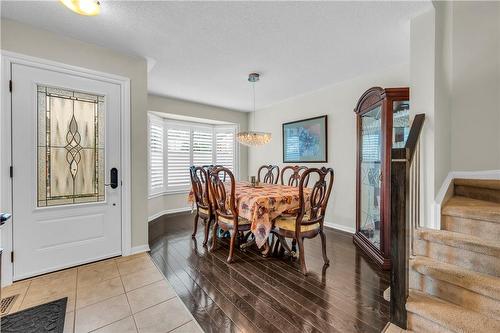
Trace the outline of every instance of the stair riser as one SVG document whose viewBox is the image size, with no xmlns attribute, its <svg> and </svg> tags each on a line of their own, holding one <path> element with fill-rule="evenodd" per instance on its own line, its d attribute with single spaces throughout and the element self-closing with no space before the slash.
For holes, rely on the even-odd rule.
<svg viewBox="0 0 500 333">
<path fill-rule="evenodd" d="M 488 240 L 496 240 L 500 239 L 500 223 L 497 223 L 479 220 L 465 218 L 452 216 L 443 215 L 441 221 L 441 229 L 459 233 L 466 234 L 478 237 Z"/>
<path fill-rule="evenodd" d="M 488 274 L 495 276 L 500 276 L 500 258 L 491 256 L 441 244 L 418 239 L 416 239 L 414 243 L 414 249 L 417 255 L 426 256 L 439 261 L 469 269 L 478 272 Z"/>
<path fill-rule="evenodd" d="M 408 312 L 407 319 L 407 326 L 408 324 L 407 330 L 417 333 L 453 333 L 453 332 L 439 325 L 432 321 L 426 319 L 414 313 Z"/>
<path fill-rule="evenodd" d="M 500 318 L 500 301 L 455 285 L 441 280 L 434 279 L 428 276 L 423 275 L 411 269 L 410 274 L 410 288 L 418 290 L 463 307 L 483 314 L 493 319 Z"/>
<path fill-rule="evenodd" d="M 455 195 L 468 197 L 473 199 L 489 201 L 500 203 L 500 190 L 491 189 L 472 186 L 455 185 L 454 190 Z"/>
</svg>

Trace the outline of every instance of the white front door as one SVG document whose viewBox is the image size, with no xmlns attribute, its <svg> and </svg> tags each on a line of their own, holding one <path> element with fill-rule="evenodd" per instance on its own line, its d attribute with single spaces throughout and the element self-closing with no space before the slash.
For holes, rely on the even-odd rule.
<svg viewBox="0 0 500 333">
<path fill-rule="evenodd" d="M 16 280 L 121 254 L 121 225 L 120 126 L 120 85 L 20 64 L 12 64 L 11 75 L 13 84 L 12 95 L 12 154 L 13 176 L 13 278 Z"/>
</svg>

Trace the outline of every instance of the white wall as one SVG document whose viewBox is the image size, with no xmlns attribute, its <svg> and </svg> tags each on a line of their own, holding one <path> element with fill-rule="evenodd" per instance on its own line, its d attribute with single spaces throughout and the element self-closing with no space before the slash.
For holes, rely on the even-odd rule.
<svg viewBox="0 0 500 333">
<path fill-rule="evenodd" d="M 417 113 L 426 113 L 426 120 L 422 140 L 422 156 L 424 225 L 439 228 L 439 211 L 434 212 L 434 203 L 439 190 L 450 171 L 480 171 L 500 169 L 500 4 L 495 2 L 450 2 L 434 1 L 434 8 L 413 18 L 411 22 L 410 45 L 410 81 L 412 110 Z"/>
<path fill-rule="evenodd" d="M 451 116 L 452 120 L 451 139 L 451 167 L 453 171 L 487 170 L 500 169 L 500 2 L 457 2 L 452 5 L 453 16 L 452 21 L 452 71 L 452 81 Z"/>
<path fill-rule="evenodd" d="M 427 115 L 421 136 L 421 155 L 422 175 L 421 179 L 422 195 L 422 216 L 425 216 L 424 220 L 430 220 L 433 216 L 433 210 L 435 194 L 435 165 L 436 161 L 435 152 L 435 136 L 436 118 L 434 113 L 435 109 L 434 103 L 435 97 L 435 17 L 434 8 L 416 17 L 410 23 L 410 90 L 411 111 L 413 115 L 423 113 Z"/>
<path fill-rule="evenodd" d="M 148 110 L 152 111 L 213 120 L 228 122 L 238 124 L 241 130 L 246 130 L 248 125 L 247 113 L 202 104 L 176 99 L 153 95 L 148 95 Z M 187 202 L 187 197 L 188 193 L 182 193 L 178 194 L 171 194 L 157 195 L 148 199 L 148 212 L 149 220 L 153 219 L 167 213 L 190 208 L 190 206 Z M 248 179 L 248 149 L 240 144 L 239 151 L 239 173 L 240 179 Z"/>
<path fill-rule="evenodd" d="M 59 62 L 66 64 L 126 77 L 130 78 L 131 86 L 131 154 L 132 164 L 131 168 L 132 182 L 131 186 L 132 198 L 132 247 L 148 245 L 147 220 L 147 149 L 145 149 L 147 142 L 147 65 L 145 59 L 121 54 L 114 51 L 42 30 L 23 24 L 14 21 L 1 19 L 1 48 L 8 51 Z"/>
<path fill-rule="evenodd" d="M 451 7 L 449 2 L 440 2 L 435 4 L 435 29 L 434 34 L 435 46 L 433 51 L 435 52 L 434 63 L 434 102 L 435 122 L 434 126 L 435 134 L 434 150 L 435 164 L 434 191 L 437 193 L 450 170 L 451 166 L 451 126 L 452 120 L 451 116 L 452 108 L 451 102 L 452 86 L 452 66 L 453 62 L 452 53 L 452 40 L 451 36 L 452 26 L 452 16 Z M 415 59 L 416 64 L 421 59 Z M 421 71 L 426 71 L 422 67 Z"/>
<path fill-rule="evenodd" d="M 249 175 L 255 175 L 259 166 L 265 164 L 276 164 L 282 167 L 282 123 L 322 115 L 328 115 L 328 161 L 325 165 L 333 168 L 335 172 L 335 182 L 326 217 L 325 223 L 342 230 L 354 232 L 355 224 L 356 144 L 356 127 L 354 109 L 357 102 L 362 93 L 373 86 L 380 86 L 385 88 L 408 86 L 409 74 L 409 65 L 399 65 L 362 76 L 315 91 L 257 111 L 255 117 L 255 129 L 261 131 L 270 131 L 273 136 L 271 143 L 264 146 L 250 149 L 249 156 Z M 304 164 L 308 166 L 320 167 L 324 164 Z"/>
</svg>

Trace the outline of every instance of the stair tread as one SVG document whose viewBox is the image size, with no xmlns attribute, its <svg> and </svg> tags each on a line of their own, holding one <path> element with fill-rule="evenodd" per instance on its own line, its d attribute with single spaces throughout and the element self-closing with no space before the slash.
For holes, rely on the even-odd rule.
<svg viewBox="0 0 500 333">
<path fill-rule="evenodd" d="M 462 249 L 477 253 L 498 257 L 500 258 L 500 243 L 499 241 L 483 239 L 470 235 L 450 231 L 421 228 L 416 230 L 416 236 L 420 239 Z"/>
<path fill-rule="evenodd" d="M 453 182 L 454 182 L 454 185 L 465 186 L 484 188 L 489 189 L 496 190 L 500 190 L 500 180 L 490 179 L 469 179 L 455 178 Z"/>
<path fill-rule="evenodd" d="M 415 290 L 411 290 L 406 305 L 407 310 L 453 331 L 458 332 L 500 332 L 500 321 L 493 319 L 471 310 L 466 309 L 461 307 Z"/>
<path fill-rule="evenodd" d="M 447 201 L 442 210 L 443 215 L 453 216 L 486 221 L 500 223 L 500 204 L 494 202 L 469 198 L 461 196 L 454 196 Z"/>
<path fill-rule="evenodd" d="M 500 278 L 466 269 L 459 266 L 443 263 L 427 257 L 418 256 L 409 261 L 411 265 L 417 272 L 431 277 L 435 279 L 444 281 L 497 300 L 500 300 Z"/>
</svg>

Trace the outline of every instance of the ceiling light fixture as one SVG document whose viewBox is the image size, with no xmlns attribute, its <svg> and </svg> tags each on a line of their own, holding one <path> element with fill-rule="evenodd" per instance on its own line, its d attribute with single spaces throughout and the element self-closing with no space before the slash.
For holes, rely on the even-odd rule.
<svg viewBox="0 0 500 333">
<path fill-rule="evenodd" d="M 81 15 L 90 16 L 94 16 L 100 14 L 100 2 L 96 0 L 60 0 L 66 7 L 72 10 L 72 11 Z"/>
<path fill-rule="evenodd" d="M 241 132 L 237 133 L 237 140 L 242 144 L 248 146 L 258 146 L 266 144 L 270 142 L 272 138 L 272 134 L 268 132 L 246 131 L 248 132 Z M 253 126 L 255 126 L 255 113 L 256 109 L 255 102 L 255 83 L 259 81 L 261 75 L 257 73 L 249 73 L 248 81 L 252 83 L 253 93 Z"/>
</svg>

